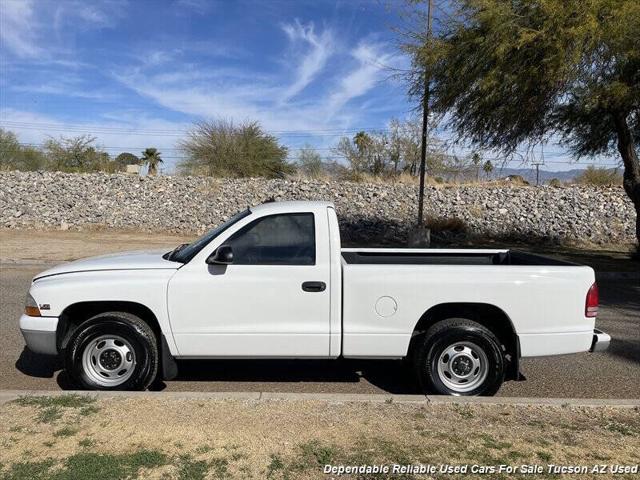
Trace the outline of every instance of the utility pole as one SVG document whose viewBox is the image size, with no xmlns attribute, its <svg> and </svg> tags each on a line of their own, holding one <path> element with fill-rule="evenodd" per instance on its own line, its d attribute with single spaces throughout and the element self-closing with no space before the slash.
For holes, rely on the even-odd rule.
<svg viewBox="0 0 640 480">
<path fill-rule="evenodd" d="M 418 216 L 417 226 L 419 230 L 423 226 L 424 216 L 424 190 L 425 184 L 426 162 L 428 130 L 430 91 L 430 73 L 429 68 L 425 65 L 424 80 L 423 109 L 423 118 L 421 144 L 421 160 L 419 174 L 419 193 Z M 427 13 L 427 24 L 426 41 L 427 49 L 430 45 L 430 41 L 432 32 L 432 0 L 428 0 Z"/>
</svg>

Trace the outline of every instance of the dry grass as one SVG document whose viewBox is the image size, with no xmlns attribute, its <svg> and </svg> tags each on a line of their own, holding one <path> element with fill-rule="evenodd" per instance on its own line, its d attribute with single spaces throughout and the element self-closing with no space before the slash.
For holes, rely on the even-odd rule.
<svg viewBox="0 0 640 480">
<path fill-rule="evenodd" d="M 427 216 L 425 223 L 432 231 L 437 233 L 441 232 L 456 233 L 465 233 L 468 227 L 462 219 L 455 217 L 441 217 Z"/>
<path fill-rule="evenodd" d="M 137 399 L 117 399 L 90 403 L 98 410 L 90 416 L 80 414 L 81 407 L 61 407 L 62 416 L 50 423 L 42 423 L 37 419 L 44 404 L 14 403 L 0 407 L 0 462 L 4 478 L 116 478 L 120 476 L 152 478 L 326 478 L 321 469 L 326 463 L 352 465 L 384 463 L 544 465 L 550 463 L 572 465 L 635 464 L 640 446 L 640 414 L 637 410 L 608 408 L 490 406 L 486 405 L 333 404 L 317 401 L 237 401 Z M 609 478 L 603 474 L 592 478 Z"/>
</svg>

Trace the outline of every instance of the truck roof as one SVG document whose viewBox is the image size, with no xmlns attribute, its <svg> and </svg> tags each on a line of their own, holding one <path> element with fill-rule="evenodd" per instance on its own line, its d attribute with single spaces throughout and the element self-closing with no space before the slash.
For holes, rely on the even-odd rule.
<svg viewBox="0 0 640 480">
<path fill-rule="evenodd" d="M 274 201 L 272 202 L 267 202 L 250 208 L 251 212 L 262 213 L 271 213 L 294 212 L 301 212 L 331 207 L 334 208 L 333 202 L 323 201 Z"/>
</svg>

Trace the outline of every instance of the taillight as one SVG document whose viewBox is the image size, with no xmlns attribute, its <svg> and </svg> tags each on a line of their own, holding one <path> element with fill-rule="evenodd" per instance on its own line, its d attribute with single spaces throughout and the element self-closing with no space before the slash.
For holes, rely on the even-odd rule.
<svg viewBox="0 0 640 480">
<path fill-rule="evenodd" d="M 596 317 L 598 312 L 599 298 L 599 293 L 597 283 L 594 283 L 590 288 L 587 293 L 585 307 L 585 317 Z"/>
</svg>

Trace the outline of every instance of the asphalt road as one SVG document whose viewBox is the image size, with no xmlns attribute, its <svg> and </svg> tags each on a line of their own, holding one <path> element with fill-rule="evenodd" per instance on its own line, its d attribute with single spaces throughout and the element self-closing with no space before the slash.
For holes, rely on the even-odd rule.
<svg viewBox="0 0 640 480">
<path fill-rule="evenodd" d="M 506 383 L 498 394 L 504 396 L 563 397 L 590 398 L 640 398 L 640 282 L 636 280 L 600 282 L 601 308 L 596 325 L 614 338 L 607 353 L 580 354 L 523 360 L 521 369 L 528 380 Z M 412 379 L 400 361 L 355 361 L 351 360 L 325 361 L 242 360 L 230 361 L 180 361 L 180 376 L 176 380 L 160 384 L 156 388 L 171 391 L 253 391 L 351 393 L 390 393 L 399 394 L 416 393 Z M 34 265 L 4 265 L 0 269 L 0 389 L 33 389 L 52 390 L 72 388 L 59 364 L 54 359 L 34 354 L 25 349 L 18 327 L 17 321 L 23 309 L 24 300 L 31 278 L 45 267 Z"/>
</svg>

